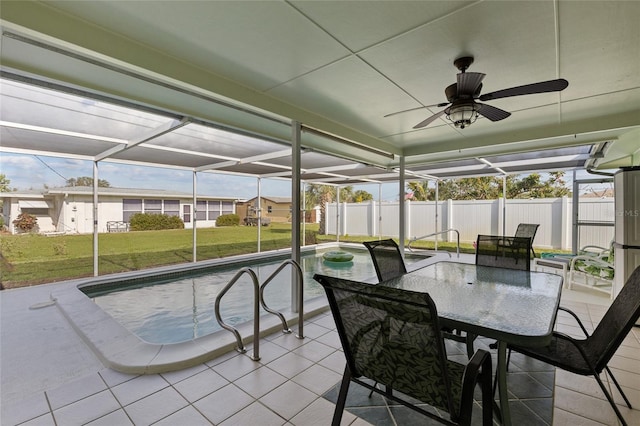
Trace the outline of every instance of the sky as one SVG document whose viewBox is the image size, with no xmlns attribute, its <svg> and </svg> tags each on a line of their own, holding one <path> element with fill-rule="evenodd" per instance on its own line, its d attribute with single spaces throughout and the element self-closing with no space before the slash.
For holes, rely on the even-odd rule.
<svg viewBox="0 0 640 426">
<path fill-rule="evenodd" d="M 9 187 L 21 190 L 43 190 L 45 186 L 54 187 L 64 186 L 67 179 L 93 175 L 92 162 L 84 160 L 70 159 L 37 155 L 0 153 L 0 173 L 10 180 Z M 160 189 L 191 193 L 193 177 L 191 171 L 156 167 L 134 166 L 108 162 L 100 162 L 98 172 L 98 178 L 108 181 L 112 187 L 146 189 Z M 257 196 L 257 178 L 236 176 L 221 174 L 197 173 L 197 194 L 249 199 Z M 394 183 L 354 185 L 354 190 L 365 190 L 373 195 L 374 200 L 378 200 L 380 191 L 382 201 L 396 201 L 398 197 L 398 184 Z M 288 180 L 276 179 L 261 179 L 261 195 L 291 197 L 291 184 Z M 577 173 L 577 179 L 595 178 L 584 170 Z M 567 172 L 565 179 L 570 186 L 572 181 L 572 172 Z M 603 185 L 593 185 L 592 189 L 601 190 Z M 608 183 L 603 187 L 611 187 Z"/>
</svg>

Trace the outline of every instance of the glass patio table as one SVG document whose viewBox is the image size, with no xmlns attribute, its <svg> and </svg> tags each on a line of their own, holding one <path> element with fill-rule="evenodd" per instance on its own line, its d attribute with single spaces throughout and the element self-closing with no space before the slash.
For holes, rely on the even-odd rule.
<svg viewBox="0 0 640 426">
<path fill-rule="evenodd" d="M 502 423 L 506 425 L 511 424 L 506 383 L 506 351 L 508 343 L 524 346 L 544 346 L 550 342 L 560 298 L 563 277 L 547 273 L 507 269 L 452 262 L 441 261 L 390 280 L 377 284 L 411 291 L 428 293 L 434 301 L 443 326 L 464 330 L 469 333 L 496 339 L 498 343 L 498 360 L 497 367 L 498 385 Z"/>
</svg>

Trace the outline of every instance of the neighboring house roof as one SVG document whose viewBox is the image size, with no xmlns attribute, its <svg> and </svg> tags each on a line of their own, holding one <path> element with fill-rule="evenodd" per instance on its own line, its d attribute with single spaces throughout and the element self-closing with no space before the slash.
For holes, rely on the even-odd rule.
<svg viewBox="0 0 640 426">
<path fill-rule="evenodd" d="M 102 187 L 98 187 L 98 195 L 129 196 L 149 197 L 170 198 L 193 198 L 193 193 L 173 191 L 158 189 L 126 188 Z M 66 194 L 89 195 L 93 194 L 93 187 L 83 186 L 77 186 L 73 187 L 59 187 L 53 188 L 43 191 L 44 194 Z M 206 195 L 197 195 L 198 199 L 237 201 L 237 197 L 214 196 Z"/>
<path fill-rule="evenodd" d="M 608 189 L 600 190 L 595 190 L 591 192 L 581 195 L 581 198 L 612 198 L 615 196 L 614 193 L 614 189 L 612 188 L 606 188 Z"/>
<path fill-rule="evenodd" d="M 261 196 L 262 199 L 271 201 L 279 204 L 292 203 L 292 198 L 290 197 L 267 196 Z M 257 196 L 252 198 L 241 202 L 247 203 L 251 202 L 257 199 Z"/>
<path fill-rule="evenodd" d="M 24 191 L 16 191 L 0 192 L 0 198 L 12 198 L 33 199 L 40 199 L 44 198 L 43 191 L 26 190 Z"/>
</svg>

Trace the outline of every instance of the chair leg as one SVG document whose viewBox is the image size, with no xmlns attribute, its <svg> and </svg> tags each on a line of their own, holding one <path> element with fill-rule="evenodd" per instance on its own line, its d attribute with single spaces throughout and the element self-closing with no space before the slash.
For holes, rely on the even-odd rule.
<svg viewBox="0 0 640 426">
<path fill-rule="evenodd" d="M 628 408 L 632 409 L 633 408 L 627 397 L 621 388 L 618 382 L 610 370 L 609 367 L 605 367 L 606 370 L 610 378 L 611 378 L 619 392 L 623 398 L 628 407 Z"/>
<path fill-rule="evenodd" d="M 465 341 L 468 358 L 471 359 L 475 353 L 474 348 L 474 342 L 477 336 L 476 335 L 469 332 L 467 332 Z"/>
<path fill-rule="evenodd" d="M 493 406 L 494 404 L 492 388 L 491 372 L 489 368 L 489 371 L 482 371 L 481 381 L 482 397 L 482 416 L 483 420 L 482 422 L 483 426 L 493 426 Z"/>
<path fill-rule="evenodd" d="M 332 421 L 332 426 L 338 426 L 340 425 L 345 405 L 349 387 L 351 379 L 351 374 L 348 365 L 347 365 L 344 372 L 343 377 L 341 384 L 334 414 Z"/>
<path fill-rule="evenodd" d="M 628 426 L 628 425 L 617 407 L 615 402 L 610 394 L 607 390 L 604 384 L 596 372 L 594 372 L 594 376 L 598 383 L 601 389 L 605 395 L 610 404 L 614 410 L 622 425 L 623 426 Z"/>
</svg>

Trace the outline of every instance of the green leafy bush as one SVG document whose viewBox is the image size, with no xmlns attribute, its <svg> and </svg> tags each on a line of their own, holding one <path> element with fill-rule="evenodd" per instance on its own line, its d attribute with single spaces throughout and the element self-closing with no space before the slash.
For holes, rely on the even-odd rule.
<svg viewBox="0 0 640 426">
<path fill-rule="evenodd" d="M 36 216 L 26 213 L 21 213 L 12 223 L 22 232 L 28 232 L 37 231 L 37 220 Z"/>
<path fill-rule="evenodd" d="M 236 214 L 227 214 L 223 215 L 220 215 L 216 220 L 216 226 L 238 226 L 240 222 L 240 217 Z"/>
<path fill-rule="evenodd" d="M 161 214 L 153 214 L 135 213 L 130 219 L 130 229 L 134 231 L 161 230 L 170 229 L 184 229 L 184 222 L 177 216 L 173 216 Z"/>
</svg>

